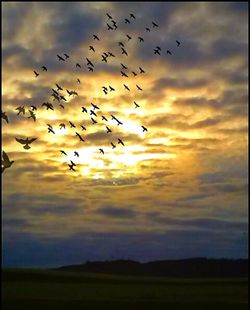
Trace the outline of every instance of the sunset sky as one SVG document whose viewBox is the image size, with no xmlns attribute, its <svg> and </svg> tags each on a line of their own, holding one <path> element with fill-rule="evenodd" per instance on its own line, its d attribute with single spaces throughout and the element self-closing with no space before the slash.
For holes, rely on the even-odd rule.
<svg viewBox="0 0 250 310">
<path fill-rule="evenodd" d="M 2 120 L 2 148 L 15 163 L 2 174 L 2 257 L 4 266 L 56 266 L 82 263 L 88 260 L 106 260 L 122 258 L 144 261 L 193 257 L 225 257 L 230 258 L 247 257 L 248 221 L 248 105 L 248 2 L 177 2 L 19 2 L 4 2 L 2 7 L 2 110 L 8 115 L 9 123 Z M 61 108 L 51 95 L 56 83 L 60 85 L 67 102 L 61 101 L 65 108 Z M 26 151 L 15 138 L 37 138 Z M 96 124 L 92 124 L 89 112 L 92 102 L 98 106 Z M 117 30 L 108 30 L 106 23 L 112 24 L 105 13 L 110 14 L 117 23 Z M 28 118 L 31 105 L 37 106 L 36 122 Z M 108 57 L 106 64 L 100 55 L 111 51 L 116 57 Z M 94 72 L 88 72 L 86 57 L 94 63 Z M 121 76 L 121 63 L 127 66 L 128 78 Z M 17 115 L 17 106 L 25 106 L 26 114 Z M 53 103 L 54 111 L 41 106 L 43 102 Z M 76 163 L 76 172 L 69 170 L 70 159 Z M 103 93 L 102 86 L 115 88 L 114 92 Z M 110 114 L 115 115 L 124 125 L 117 126 Z M 57 54 L 64 57 L 65 52 L 70 58 L 64 61 L 58 61 Z M 77 91 L 78 96 L 69 96 L 65 89 Z M 128 56 L 122 54 L 119 42 L 123 43 Z M 161 55 L 153 54 L 156 46 L 161 47 Z M 48 133 L 48 123 L 54 128 L 56 134 Z M 80 133 L 85 141 L 81 143 L 74 132 Z M 59 123 L 65 123 L 66 129 L 59 130 Z M 112 133 L 107 134 L 105 125 L 112 129 Z M 101 41 L 93 40 L 93 33 L 99 37 Z M 77 128 L 70 128 L 69 121 L 75 124 Z M 82 107 L 87 107 L 88 113 L 82 113 Z M 43 72 L 41 66 L 46 66 L 49 71 Z M 79 158 L 74 157 L 74 150 L 80 154 Z M 138 36 L 142 36 L 145 42 L 139 42 Z M 95 48 L 95 53 L 89 49 L 90 44 Z M 120 137 L 125 145 L 117 144 Z M 142 124 L 149 130 L 143 133 Z M 130 19 L 130 24 L 125 24 L 125 18 Z M 139 67 L 143 68 L 146 73 L 140 73 Z M 125 90 L 123 83 L 129 87 L 130 91 Z M 153 28 L 152 21 L 160 26 Z M 40 74 L 36 79 L 33 70 Z M 117 147 L 112 150 L 111 141 Z M 135 109 L 134 100 L 140 107 Z M 132 12 L 137 19 L 129 17 Z M 103 114 L 109 122 L 101 119 Z M 144 90 L 138 91 L 136 84 Z M 67 157 L 59 151 L 65 150 Z M 104 156 L 98 149 L 104 149 Z M 133 38 L 128 41 L 126 34 Z M 176 39 L 181 43 L 177 48 Z M 82 132 L 81 125 L 87 128 Z M 169 49 L 173 55 L 166 54 Z M 78 62 L 82 68 L 75 67 Z"/>
</svg>

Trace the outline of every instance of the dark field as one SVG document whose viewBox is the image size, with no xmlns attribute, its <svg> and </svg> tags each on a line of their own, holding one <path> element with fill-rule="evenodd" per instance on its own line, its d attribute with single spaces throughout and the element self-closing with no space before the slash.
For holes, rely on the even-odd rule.
<svg viewBox="0 0 250 310">
<path fill-rule="evenodd" d="M 46 309 L 79 309 L 94 310 L 98 309 L 103 310 L 110 309 L 128 310 L 149 309 L 164 309 L 177 310 L 181 309 L 204 310 L 210 309 L 231 310 L 236 310 L 247 309 L 247 301 L 248 295 L 247 291 L 248 285 L 247 279 L 180 279 L 164 278 L 121 276 L 79 273 L 45 270 L 4 270 L 2 273 L 2 305 L 4 310 L 21 309 L 31 309 L 35 310 Z"/>
</svg>

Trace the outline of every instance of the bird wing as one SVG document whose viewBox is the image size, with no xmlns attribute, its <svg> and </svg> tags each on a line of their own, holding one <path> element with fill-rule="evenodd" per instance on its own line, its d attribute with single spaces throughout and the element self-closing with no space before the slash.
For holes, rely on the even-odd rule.
<svg viewBox="0 0 250 310">
<path fill-rule="evenodd" d="M 3 160 L 5 160 L 1 162 L 4 163 L 2 162 L 6 163 L 9 163 L 10 161 L 8 156 L 3 150 Z"/>
<path fill-rule="evenodd" d="M 27 144 L 26 140 L 22 139 L 20 139 L 16 138 L 16 141 L 22 144 Z"/>
<path fill-rule="evenodd" d="M 38 138 L 30 138 L 32 139 L 28 139 L 27 143 L 29 143 L 29 144 L 36 140 Z"/>
</svg>

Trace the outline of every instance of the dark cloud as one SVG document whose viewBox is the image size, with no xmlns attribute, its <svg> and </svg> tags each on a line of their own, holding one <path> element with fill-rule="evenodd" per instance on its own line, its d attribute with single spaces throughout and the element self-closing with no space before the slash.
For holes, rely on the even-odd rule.
<svg viewBox="0 0 250 310">
<path fill-rule="evenodd" d="M 113 218 L 117 218 L 130 219 L 135 217 L 136 216 L 136 212 L 135 212 L 130 208 L 126 208 L 108 207 L 104 207 L 97 209 L 96 212 L 97 213 L 101 214 L 105 216 Z"/>
</svg>

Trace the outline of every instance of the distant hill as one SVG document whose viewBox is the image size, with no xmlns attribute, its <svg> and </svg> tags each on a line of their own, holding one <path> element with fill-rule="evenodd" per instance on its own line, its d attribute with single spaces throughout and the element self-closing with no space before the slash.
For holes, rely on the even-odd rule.
<svg viewBox="0 0 250 310">
<path fill-rule="evenodd" d="M 237 277 L 248 277 L 248 259 L 238 259 L 234 260 L 228 259 L 218 259 L 196 258 L 191 259 L 155 261 L 146 263 L 142 263 L 130 260 L 101 261 L 91 262 L 87 262 L 83 264 L 58 267 L 57 270 L 67 271 L 82 272 L 100 273 L 122 275 L 149 276 L 180 277 L 224 277 L 232 278 Z"/>
</svg>

